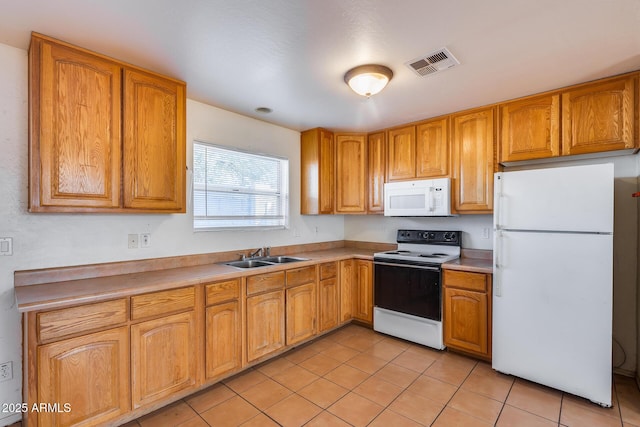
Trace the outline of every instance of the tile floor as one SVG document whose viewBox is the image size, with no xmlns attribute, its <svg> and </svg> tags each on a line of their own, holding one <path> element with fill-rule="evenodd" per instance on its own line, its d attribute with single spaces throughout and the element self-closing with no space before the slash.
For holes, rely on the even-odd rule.
<svg viewBox="0 0 640 427">
<path fill-rule="evenodd" d="M 614 388 L 614 407 L 602 408 L 583 399 L 492 371 L 489 364 L 447 352 L 440 352 L 389 337 L 359 326 L 349 325 L 341 329 L 189 397 L 130 423 L 125 427 L 161 427 L 166 426 L 195 427 L 218 426 L 446 426 L 515 426 L 519 427 L 542 426 L 596 427 L 601 426 L 640 427 L 640 393 L 633 379 L 615 375 Z"/>
</svg>

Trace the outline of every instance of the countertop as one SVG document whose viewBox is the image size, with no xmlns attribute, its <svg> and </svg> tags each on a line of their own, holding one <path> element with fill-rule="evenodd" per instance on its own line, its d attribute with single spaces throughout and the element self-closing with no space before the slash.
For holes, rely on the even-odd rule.
<svg viewBox="0 0 640 427">
<path fill-rule="evenodd" d="M 327 250 L 296 253 L 296 257 L 306 258 L 309 260 L 250 269 L 243 269 L 224 265 L 219 263 L 116 275 L 22 286 L 14 287 L 19 312 L 26 312 L 94 302 L 180 287 L 209 283 L 222 280 L 302 267 L 319 263 L 335 261 L 352 258 L 373 259 L 374 250 L 366 250 L 355 248 L 337 248 Z"/>
<path fill-rule="evenodd" d="M 79 279 L 19 286 L 15 286 L 15 294 L 19 312 L 25 312 L 58 308 L 72 305 L 89 303 L 175 288 L 209 283 L 228 279 L 303 267 L 319 263 L 338 261 L 351 258 L 373 260 L 373 255 L 376 250 L 345 247 L 316 251 L 295 253 L 294 255 L 308 260 L 292 263 L 282 264 L 251 269 L 242 269 L 217 263 L 157 270 Z M 467 257 L 463 251 L 463 258 L 443 264 L 444 269 L 459 270 L 492 274 L 492 260 L 487 258 L 487 254 L 478 253 L 491 251 L 470 251 L 471 257 Z"/>
</svg>

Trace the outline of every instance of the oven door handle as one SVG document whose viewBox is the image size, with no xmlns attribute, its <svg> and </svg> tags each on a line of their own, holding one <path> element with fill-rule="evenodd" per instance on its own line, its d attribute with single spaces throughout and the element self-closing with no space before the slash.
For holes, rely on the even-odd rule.
<svg viewBox="0 0 640 427">
<path fill-rule="evenodd" d="M 437 272 L 441 271 L 439 267 L 426 266 L 422 265 L 408 264 L 400 264 L 383 262 L 375 261 L 374 259 L 374 265 L 388 266 L 397 267 L 406 267 L 413 268 Z"/>
</svg>

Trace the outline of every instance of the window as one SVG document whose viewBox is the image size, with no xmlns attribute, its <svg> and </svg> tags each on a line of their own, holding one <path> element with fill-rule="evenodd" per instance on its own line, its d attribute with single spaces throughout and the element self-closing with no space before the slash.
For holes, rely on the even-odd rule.
<svg viewBox="0 0 640 427">
<path fill-rule="evenodd" d="M 193 188 L 194 226 L 195 230 L 211 229 L 266 228 L 286 228 L 288 220 L 288 160 L 279 157 L 250 153 L 194 141 L 193 152 Z"/>
</svg>

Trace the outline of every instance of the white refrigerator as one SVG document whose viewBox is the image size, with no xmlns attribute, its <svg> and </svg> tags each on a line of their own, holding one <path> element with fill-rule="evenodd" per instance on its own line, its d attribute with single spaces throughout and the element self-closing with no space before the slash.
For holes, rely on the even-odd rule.
<svg viewBox="0 0 640 427">
<path fill-rule="evenodd" d="M 493 369 L 583 397 L 603 406 L 611 406 L 612 354 L 613 254 L 613 207 L 614 169 L 612 164 L 593 165 L 495 173 L 494 224 L 494 269 L 492 365 Z"/>
</svg>

